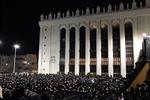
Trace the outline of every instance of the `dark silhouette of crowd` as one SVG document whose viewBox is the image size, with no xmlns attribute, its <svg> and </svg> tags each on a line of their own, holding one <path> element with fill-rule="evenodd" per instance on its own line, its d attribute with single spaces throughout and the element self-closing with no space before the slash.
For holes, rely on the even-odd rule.
<svg viewBox="0 0 150 100">
<path fill-rule="evenodd" d="M 5 74 L 1 75 L 0 84 L 3 90 L 3 99 L 1 100 L 150 100 L 150 86 L 148 82 L 146 82 L 142 85 L 138 85 L 136 89 L 132 88 L 130 92 L 128 89 L 128 80 L 127 78 L 119 77 L 110 77 L 106 75 L 92 77 L 88 76 L 78 76 L 70 74 L 71 75 L 67 75 L 61 74 L 62 75 L 55 74 L 57 75 L 47 74 L 48 75 L 42 74 L 30 74 L 26 73 L 28 74 Z"/>
</svg>

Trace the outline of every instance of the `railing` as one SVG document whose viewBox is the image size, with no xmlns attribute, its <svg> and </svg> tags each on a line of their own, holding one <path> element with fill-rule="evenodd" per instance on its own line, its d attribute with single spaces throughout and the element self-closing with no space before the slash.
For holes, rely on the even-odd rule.
<svg viewBox="0 0 150 100">
<path fill-rule="evenodd" d="M 108 58 L 102 58 L 101 60 L 101 64 L 104 65 L 108 65 Z"/>
<path fill-rule="evenodd" d="M 128 66 L 132 66 L 134 62 L 133 59 L 133 57 L 127 57 L 126 60 L 126 65 Z M 113 58 L 113 65 L 121 65 L 121 59 L 119 58 Z M 101 58 L 101 65 L 108 65 L 108 58 Z M 96 65 L 96 61 L 97 63 L 96 58 L 91 58 L 90 61 L 90 65 Z M 82 58 L 81 57 L 79 61 L 80 65 L 85 65 L 86 61 L 86 59 Z M 74 59 L 70 59 L 69 62 L 70 65 L 74 65 L 75 63 L 75 59 L 73 58 Z"/>
<path fill-rule="evenodd" d="M 131 66 L 133 65 L 133 57 L 127 57 L 126 60 L 126 65 Z"/>
<path fill-rule="evenodd" d="M 113 58 L 113 65 L 120 65 L 121 63 L 120 58 Z"/>
<path fill-rule="evenodd" d="M 96 65 L 96 58 L 90 58 L 90 65 Z"/>
<path fill-rule="evenodd" d="M 73 58 L 69 60 L 69 65 L 75 65 L 75 59 Z"/>
</svg>

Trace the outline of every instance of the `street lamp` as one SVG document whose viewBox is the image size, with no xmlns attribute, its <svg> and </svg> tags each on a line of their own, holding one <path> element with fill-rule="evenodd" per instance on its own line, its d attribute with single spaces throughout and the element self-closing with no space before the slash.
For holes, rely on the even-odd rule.
<svg viewBox="0 0 150 100">
<path fill-rule="evenodd" d="M 15 73 L 15 69 L 16 57 L 16 50 L 20 48 L 20 45 L 16 44 L 13 45 L 13 46 L 15 50 L 14 53 L 14 58 L 13 69 L 13 73 Z"/>
</svg>

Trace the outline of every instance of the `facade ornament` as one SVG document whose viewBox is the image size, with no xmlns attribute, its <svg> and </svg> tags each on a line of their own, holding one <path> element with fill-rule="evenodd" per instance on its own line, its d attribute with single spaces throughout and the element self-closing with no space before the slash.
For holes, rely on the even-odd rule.
<svg viewBox="0 0 150 100">
<path fill-rule="evenodd" d="M 92 14 L 94 14 L 94 7 L 92 10 Z"/>
<path fill-rule="evenodd" d="M 99 14 L 100 13 L 100 9 L 99 5 L 96 9 L 96 14 Z"/>
<path fill-rule="evenodd" d="M 64 18 L 65 17 L 65 13 L 62 13 L 62 17 Z"/>
<path fill-rule="evenodd" d="M 70 12 L 69 9 L 66 13 L 66 17 L 70 17 Z"/>
<path fill-rule="evenodd" d="M 44 20 L 44 16 L 45 15 L 41 14 L 40 19 L 42 22 Z"/>
<path fill-rule="evenodd" d="M 103 12 L 105 12 L 105 7 L 103 7 Z"/>
<path fill-rule="evenodd" d="M 87 6 L 86 11 L 86 15 L 89 15 L 90 14 L 90 10 Z"/>
<path fill-rule="evenodd" d="M 52 18 L 52 14 L 50 12 L 48 19 L 51 20 Z"/>
<path fill-rule="evenodd" d="M 48 16 L 46 14 L 45 17 L 46 21 L 48 18 Z"/>
<path fill-rule="evenodd" d="M 84 15 L 84 11 L 82 10 L 81 14 Z"/>
<path fill-rule="evenodd" d="M 61 16 L 60 12 L 57 13 L 57 18 L 60 18 Z"/>
<path fill-rule="evenodd" d="M 72 10 L 71 15 L 71 16 L 75 16 L 75 14 Z"/>
<path fill-rule="evenodd" d="M 110 3 L 108 6 L 108 12 L 111 12 L 112 11 L 112 7 Z"/>
<path fill-rule="evenodd" d="M 135 0 L 133 0 L 132 5 L 132 9 L 136 9 L 137 8 L 137 4 L 136 4 Z"/>
<path fill-rule="evenodd" d="M 127 9 L 129 9 L 129 4 L 127 2 Z"/>
<path fill-rule="evenodd" d="M 124 6 L 122 2 L 121 2 L 119 6 L 119 9 L 120 11 L 124 10 Z"/>
<path fill-rule="evenodd" d="M 117 6 L 115 4 L 114 9 L 116 12 L 117 10 Z"/>
<path fill-rule="evenodd" d="M 150 6 L 150 0 L 146 0 L 146 4 L 145 2 L 147 8 L 149 8 Z"/>
<path fill-rule="evenodd" d="M 140 2 L 140 8 L 144 7 L 141 5 L 144 3 Z"/>
<path fill-rule="evenodd" d="M 80 12 L 78 8 L 76 11 L 76 16 L 80 16 L 79 15 Z"/>
</svg>

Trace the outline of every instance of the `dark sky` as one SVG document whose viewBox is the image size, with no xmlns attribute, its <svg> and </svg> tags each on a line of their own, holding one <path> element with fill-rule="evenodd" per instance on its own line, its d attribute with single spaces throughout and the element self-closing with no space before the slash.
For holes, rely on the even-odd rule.
<svg viewBox="0 0 150 100">
<path fill-rule="evenodd" d="M 92 8 L 92 7 L 96 7 L 98 5 L 106 5 L 111 1 L 112 4 L 117 3 L 119 3 L 121 0 L 46 0 L 48 1 L 44 0 L 1 0 L 0 3 L 0 28 L 0 38 L 3 42 L 3 45 L 1 46 L 0 47 L 1 52 L 10 54 L 14 52 L 12 45 L 15 43 L 19 43 L 21 46 L 21 48 L 16 52 L 21 53 L 38 53 L 39 37 L 39 29 L 38 22 L 42 13 L 47 14 L 50 12 L 56 13 L 58 11 L 66 11 L 67 9 L 74 10 L 77 8 L 81 8 L 79 9 L 85 8 L 88 6 Z M 133 0 L 124 0 L 122 1 L 126 1 L 130 2 Z"/>
</svg>

